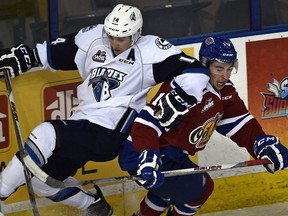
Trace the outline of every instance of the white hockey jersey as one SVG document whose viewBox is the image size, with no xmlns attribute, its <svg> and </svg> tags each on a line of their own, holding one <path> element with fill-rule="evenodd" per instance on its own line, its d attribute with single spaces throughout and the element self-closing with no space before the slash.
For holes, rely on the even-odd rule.
<svg viewBox="0 0 288 216">
<path fill-rule="evenodd" d="M 121 119 L 123 125 L 129 123 L 129 118 L 133 119 L 131 113 L 127 114 L 127 110 L 139 112 L 145 106 L 147 91 L 156 84 L 174 76 L 182 74 L 176 78 L 176 82 L 180 85 L 185 82 L 197 83 L 197 88 L 184 89 L 187 93 L 192 95 L 201 101 L 202 94 L 202 90 L 206 85 L 209 79 L 209 71 L 200 64 L 197 60 L 182 53 L 181 50 L 171 44 L 167 41 L 156 36 L 149 35 L 140 37 L 136 44 L 135 44 L 118 56 L 114 56 L 112 51 L 103 37 L 103 25 L 97 25 L 84 28 L 75 36 L 74 46 L 77 45 L 77 51 L 74 56 L 74 60 L 81 76 L 84 82 L 78 86 L 77 94 L 79 102 L 79 106 L 75 110 L 70 119 L 85 119 L 110 129 L 116 129 L 119 125 Z M 58 56 L 67 62 L 68 60 L 62 58 L 68 55 L 65 55 L 65 49 L 59 49 L 55 51 L 57 46 L 67 42 L 65 37 L 50 43 L 38 44 L 37 47 L 42 64 L 46 67 L 61 69 L 61 67 L 55 68 L 48 55 L 51 52 L 53 60 Z M 71 48 L 72 45 L 70 41 L 70 45 L 66 46 Z"/>
</svg>

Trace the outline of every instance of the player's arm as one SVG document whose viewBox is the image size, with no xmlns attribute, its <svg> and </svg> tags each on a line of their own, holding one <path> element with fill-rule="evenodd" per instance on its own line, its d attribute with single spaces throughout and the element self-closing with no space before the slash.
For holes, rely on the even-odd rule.
<svg viewBox="0 0 288 216">
<path fill-rule="evenodd" d="M 158 187 L 162 184 L 163 180 L 163 176 L 160 172 L 162 163 L 161 161 L 160 154 L 159 138 L 161 134 L 166 132 L 166 128 L 162 127 L 158 119 L 154 116 L 154 112 L 155 106 L 153 105 L 155 100 L 157 101 L 157 98 L 171 91 L 171 87 L 168 82 L 163 84 L 152 99 L 150 103 L 145 106 L 140 112 L 134 122 L 132 128 L 130 135 L 126 141 L 122 144 L 118 160 L 120 166 L 122 170 L 127 171 L 131 174 L 139 175 L 142 180 L 138 181 L 138 183 L 146 188 Z"/>
<path fill-rule="evenodd" d="M 244 146 L 249 151 L 250 155 L 254 157 L 259 159 L 266 158 L 271 161 L 271 165 L 264 165 L 268 172 L 273 173 L 279 170 L 282 170 L 288 167 L 288 150 L 286 146 L 282 144 L 278 137 L 271 135 L 266 134 L 262 129 L 260 125 L 256 119 L 252 117 L 247 123 L 243 125 L 241 129 L 234 134 L 231 138 L 240 146 Z"/>
<path fill-rule="evenodd" d="M 253 143 L 257 136 L 257 135 L 264 134 L 264 132 L 258 122 L 254 118 L 248 111 L 243 101 L 239 96 L 231 82 L 231 86 L 225 87 L 222 91 L 222 98 L 227 98 L 222 100 L 224 108 L 224 112 L 219 123 L 218 124 L 216 130 L 221 134 L 228 137 L 238 144 L 238 146 L 246 148 L 249 153 L 255 158 L 253 147 Z M 225 91 L 223 94 L 224 89 Z"/>
<path fill-rule="evenodd" d="M 139 176 L 140 179 L 136 182 L 140 185 L 146 188 L 156 188 L 161 186 L 164 180 L 164 177 L 161 171 L 162 162 L 160 156 L 158 139 L 160 134 L 154 129 L 158 128 L 152 124 L 156 120 L 153 116 L 153 112 L 149 114 L 147 107 L 141 111 L 139 115 L 136 119 L 133 125 L 132 129 L 131 134 L 125 142 L 123 142 L 118 159 L 121 169 L 127 171 L 131 174 Z"/>
<path fill-rule="evenodd" d="M 167 132 L 168 130 L 166 127 L 162 126 L 161 120 L 155 116 L 155 110 L 158 106 L 160 100 L 164 97 L 171 94 L 175 89 L 171 87 L 172 80 L 162 83 L 160 88 L 150 102 L 140 112 L 133 124 L 130 136 L 123 144 L 121 152 L 119 156 L 119 162 L 122 169 L 130 171 L 130 173 L 139 175 L 138 176 L 142 179 L 136 182 L 146 188 L 156 188 L 161 186 L 164 180 L 163 175 L 161 172 L 161 166 L 162 164 L 160 154 L 159 138 L 162 134 Z M 168 100 L 173 101 L 174 98 Z"/>
<path fill-rule="evenodd" d="M 286 147 L 281 143 L 277 137 L 270 135 L 265 134 L 261 126 L 257 120 L 249 113 L 243 101 L 238 96 L 237 92 L 235 92 L 231 100 L 225 104 L 225 112 L 217 128 L 218 132 L 229 137 L 241 147 L 245 147 L 252 157 L 257 158 L 267 158 L 271 161 L 271 165 L 267 165 L 263 166 L 270 172 L 273 173 L 278 170 L 281 170 L 288 167 L 288 151 Z"/>
<path fill-rule="evenodd" d="M 273 173 L 279 170 L 282 170 L 288 167 L 288 151 L 286 147 L 282 144 L 281 143 L 278 137 L 272 135 L 268 135 L 264 134 L 259 136 L 255 139 L 254 146 L 254 152 L 258 159 L 259 158 L 266 158 L 270 160 L 271 161 L 271 165 L 265 165 L 264 167 L 271 173 Z"/>
<path fill-rule="evenodd" d="M 188 68 L 188 72 L 182 74 L 177 76 L 170 84 L 172 88 L 170 92 L 167 93 L 154 102 L 156 106 L 154 115 L 159 121 L 162 126 L 168 128 L 168 129 L 173 127 L 180 123 L 183 117 L 188 113 L 189 109 L 201 102 L 203 96 L 203 92 L 205 89 L 210 78 L 206 74 L 198 73 L 193 73 Z"/>
<path fill-rule="evenodd" d="M 75 70 L 78 68 L 77 67 L 74 60 L 76 54 L 78 50 L 78 46 L 75 43 L 75 33 L 73 33 L 68 35 L 60 37 L 50 42 L 45 42 L 42 44 L 37 44 L 36 47 L 37 52 L 41 61 L 42 66 L 45 68 L 50 68 L 56 70 Z"/>
<path fill-rule="evenodd" d="M 153 75 L 156 82 L 159 83 L 169 80 L 179 75 L 187 73 L 192 73 L 201 75 L 205 77 L 210 76 L 210 74 L 209 70 L 205 67 L 196 59 L 192 57 L 187 55 L 183 52 L 182 52 L 178 54 L 171 55 L 164 60 L 158 63 L 154 64 L 153 65 Z"/>
<path fill-rule="evenodd" d="M 142 186 L 146 188 L 159 187 L 162 185 L 164 178 L 163 174 L 161 172 L 161 168 L 162 162 L 160 156 L 158 139 L 161 133 L 162 132 L 157 132 L 157 126 L 153 124 L 158 121 L 153 117 L 153 110 L 147 106 L 140 112 L 133 124 L 131 134 L 122 144 L 120 152 L 118 159 L 119 164 L 122 170 L 127 171 L 131 174 L 140 176 L 140 179 L 137 183 Z"/>
<path fill-rule="evenodd" d="M 53 42 L 45 42 L 42 44 L 37 44 L 35 48 L 33 49 L 28 46 L 21 43 L 10 49 L 4 49 L 0 51 L 0 69 L 2 72 L 6 70 L 12 78 L 18 76 L 34 67 L 41 67 L 44 69 L 48 68 L 56 70 L 60 69 L 63 70 L 72 70 L 77 69 L 74 59 L 76 53 L 78 49 L 74 42 L 74 38 L 75 34 L 71 34 L 61 38 L 59 38 Z"/>
<path fill-rule="evenodd" d="M 178 124 L 188 111 L 188 110 L 194 106 L 202 100 L 203 90 L 205 89 L 210 78 L 210 73 L 208 69 L 204 67 L 197 59 L 188 56 L 183 53 L 169 58 L 169 62 L 164 62 L 161 67 L 158 64 L 158 73 L 154 75 L 161 80 L 167 78 L 161 72 L 163 69 L 172 72 L 174 79 L 172 83 L 171 81 L 172 90 L 160 99 L 157 102 L 157 106 L 155 109 L 155 116 L 159 119 L 160 123 L 163 127 L 169 128 L 173 127 Z M 175 64 L 173 69 L 172 61 Z M 167 66 L 171 69 L 165 67 Z"/>
<path fill-rule="evenodd" d="M 157 101 L 157 105 L 154 112 L 154 116 L 158 119 L 160 124 L 162 127 L 171 128 L 175 126 L 180 123 L 182 119 L 189 110 L 189 109 L 197 104 L 197 100 L 195 96 L 189 95 L 180 87 L 177 87 L 173 89 L 168 93 L 164 95 Z"/>
<path fill-rule="evenodd" d="M 7 72 L 9 76 L 13 78 L 14 77 L 18 76 L 34 67 L 36 66 L 34 65 L 40 64 L 40 60 L 38 56 L 37 50 L 33 50 L 29 47 L 23 44 L 19 44 L 10 49 L 6 49 L 0 50 L 0 76 L 2 76 L 4 71 Z"/>
</svg>

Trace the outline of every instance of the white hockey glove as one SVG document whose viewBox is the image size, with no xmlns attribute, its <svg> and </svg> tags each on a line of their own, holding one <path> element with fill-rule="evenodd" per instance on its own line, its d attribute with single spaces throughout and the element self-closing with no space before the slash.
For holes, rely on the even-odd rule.
<svg viewBox="0 0 288 216">
<path fill-rule="evenodd" d="M 28 46 L 21 44 L 20 44 L 15 47 L 8 49 L 0 50 L 0 69 L 2 77 L 3 75 L 4 70 L 5 71 L 9 72 L 9 76 L 12 78 L 16 77 L 29 70 L 33 67 L 36 61 L 36 60 L 35 56 L 33 52 Z"/>
<path fill-rule="evenodd" d="M 158 152 L 154 150 L 144 150 L 141 154 L 138 159 L 138 163 L 137 174 L 141 179 L 142 180 L 137 180 L 137 183 L 144 187 L 148 189 L 151 188 L 157 188 L 161 186 L 163 184 L 164 180 L 164 176 L 160 171 L 160 170 L 162 163 L 161 159 Z"/>
<path fill-rule="evenodd" d="M 264 165 L 268 172 L 273 173 L 277 171 L 278 170 L 282 170 L 288 167 L 288 151 L 286 147 L 280 143 L 278 138 L 274 136 L 268 135 L 263 135 L 258 137 L 255 141 L 254 146 L 254 152 L 257 157 L 257 158 L 261 159 L 262 158 L 266 158 L 270 160 L 272 164 L 266 165 Z"/>
<path fill-rule="evenodd" d="M 176 88 L 171 90 L 168 94 L 164 95 L 158 102 L 157 106 L 155 110 L 154 115 L 160 122 L 160 125 L 163 127 L 169 128 L 173 127 L 178 124 L 189 110 L 189 108 L 193 107 L 197 102 L 197 100 L 195 97 L 191 96 L 186 93 L 180 88 Z"/>
</svg>

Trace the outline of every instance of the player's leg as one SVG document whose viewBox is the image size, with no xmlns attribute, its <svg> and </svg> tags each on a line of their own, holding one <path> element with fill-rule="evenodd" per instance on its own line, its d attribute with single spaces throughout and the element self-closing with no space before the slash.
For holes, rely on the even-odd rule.
<svg viewBox="0 0 288 216">
<path fill-rule="evenodd" d="M 55 147 L 55 135 L 53 127 L 48 123 L 42 123 L 34 129 L 29 137 L 26 141 L 25 145 L 25 149 L 29 151 L 29 153 L 37 163 L 40 166 L 44 164 L 47 159 L 52 153 Z M 0 197 L 5 198 L 9 197 L 11 194 L 17 190 L 19 186 L 23 185 L 26 182 L 24 174 L 23 166 L 19 158 L 20 156 L 19 151 L 12 159 L 8 164 L 1 174 L 2 177 L 0 183 Z M 41 139 L 43 142 L 43 144 L 36 147 L 30 144 L 37 138 L 37 143 L 41 143 Z M 45 145 L 44 143 L 45 140 Z"/>
<path fill-rule="evenodd" d="M 75 207 L 81 210 L 84 210 L 81 215 L 89 216 L 90 215 L 108 216 L 112 214 L 112 210 L 111 206 L 107 203 L 99 189 L 96 193 L 92 193 L 79 187 L 63 188 L 65 189 L 55 188 L 51 187 L 46 184 L 35 177 L 33 177 L 31 181 L 34 189 L 35 193 L 39 196 L 45 197 L 55 202 L 60 203 L 74 207 Z M 45 168 L 45 172 L 49 173 L 48 169 L 49 170 L 56 170 L 62 175 L 64 169 L 73 170 L 72 168 L 73 166 L 78 167 L 84 164 L 77 164 L 70 160 L 61 159 L 54 160 L 54 158 L 58 158 L 56 153 L 49 158 L 49 162 L 41 167 Z M 68 177 L 63 181 L 77 181 L 72 177 Z M 54 161 L 57 161 L 56 166 L 54 165 Z"/>
<path fill-rule="evenodd" d="M 194 215 L 206 201 L 213 191 L 214 185 L 213 181 L 210 176 L 206 173 L 198 173 L 200 174 L 195 174 L 179 176 L 165 178 L 163 185 L 159 188 L 154 188 L 150 189 L 149 194 L 162 198 L 162 200 L 169 201 L 169 204 L 174 205 L 174 209 L 170 211 L 169 215 Z M 176 149 L 169 148 L 169 158 L 166 156 L 161 156 L 162 162 L 163 162 L 162 169 L 163 171 L 180 169 L 196 167 L 197 165 L 190 161 L 187 155 Z M 161 209 L 164 205 L 160 205 L 147 197 L 143 202 L 142 200 L 140 211 L 142 216 L 151 215 L 143 213 L 142 210 L 143 206 L 145 206 L 145 211 Z M 166 154 L 167 152 L 161 152 Z"/>
<path fill-rule="evenodd" d="M 96 191 L 93 193 L 84 189 L 81 187 L 74 187 L 61 189 L 57 188 L 53 188 L 44 183 L 35 177 L 31 179 L 34 187 L 35 193 L 39 196 L 45 197 L 49 199 L 54 202 L 59 203 L 77 208 L 81 210 L 80 215 L 83 216 L 96 216 L 94 215 L 101 216 L 108 216 L 112 215 L 113 211 L 110 205 L 108 204 L 103 196 L 101 191 L 98 186 L 95 186 Z M 73 182 L 77 180 L 72 177 L 68 177 L 65 181 Z"/>
<path fill-rule="evenodd" d="M 95 200 L 88 208 L 81 212 L 80 216 L 111 216 L 113 213 L 113 209 L 105 199 L 100 189 L 97 185 L 94 185 L 96 192 L 94 196 Z"/>
<path fill-rule="evenodd" d="M 114 158 L 118 155 L 118 151 L 120 144 L 122 138 L 118 138 L 118 142 L 114 141 L 120 136 L 116 132 L 112 131 L 86 121 L 56 121 L 46 122 L 41 124 L 34 129 L 25 143 L 25 148 L 34 161 L 49 175 L 59 180 L 69 180 L 68 176 L 73 176 L 76 172 L 78 168 L 82 167 L 88 160 L 108 161 Z M 98 194 L 91 194 L 79 188 L 59 189 L 52 188 L 35 178 L 32 179 L 33 186 L 37 195 L 46 197 L 52 200 L 82 209 L 87 209 L 85 215 L 89 215 L 93 209 L 93 215 L 102 215 L 103 210 L 104 203 L 109 211 L 105 216 L 110 214 L 111 206 L 107 203 L 99 189 L 97 189 Z M 25 183 L 22 164 L 15 156 L 3 173 L 3 178 L 0 185 L 0 196 L 6 198 L 12 193 L 21 185 Z M 97 148 L 94 147 L 97 143 Z"/>
<path fill-rule="evenodd" d="M 46 122 L 39 125 L 34 129 L 25 143 L 25 148 L 34 161 L 46 172 L 53 177 L 59 180 L 71 180 L 68 176 L 75 174 L 78 168 L 84 165 L 86 162 L 71 160 L 65 157 L 65 151 L 68 155 L 70 150 L 62 149 L 63 139 L 69 141 L 69 136 L 71 142 L 75 140 L 71 135 L 72 134 L 78 134 L 81 138 L 81 130 L 82 124 L 79 129 L 75 124 L 58 123 L 63 126 L 55 127 L 58 124 L 53 124 Z M 37 195 L 46 197 L 54 201 L 79 208 L 80 209 L 86 209 L 96 203 L 95 200 L 99 200 L 100 195 L 91 194 L 81 189 L 77 188 L 57 189 L 50 187 L 34 177 L 32 180 L 33 187 Z M 25 184 L 25 178 L 22 165 L 17 156 L 14 156 L 12 160 L 8 164 L 1 174 L 2 178 L 0 182 L 0 195 L 1 199 L 5 199 L 15 192 L 19 186 Z M 68 133 L 60 136 L 61 131 L 71 131 L 70 135 Z M 80 141 L 87 141 L 83 137 Z"/>
<path fill-rule="evenodd" d="M 205 192 L 201 195 L 201 197 L 194 201 L 185 203 L 174 203 L 171 207 L 167 213 L 167 216 L 181 216 L 194 215 L 199 211 L 202 206 L 207 200 L 211 194 L 213 190 L 214 184 L 212 179 L 207 175 L 206 178 L 206 188 Z M 194 191 L 189 191 L 189 189 L 186 191 L 190 193 Z"/>
<path fill-rule="evenodd" d="M 26 183 L 22 164 L 16 155 L 15 155 L 2 172 L 1 174 L 0 185 L 0 197 L 3 201 L 7 198 L 18 189 L 18 187 Z"/>
<path fill-rule="evenodd" d="M 48 163 L 43 165 L 42 168 L 47 174 L 56 179 L 66 181 L 76 181 L 72 177 L 79 168 L 84 166 L 87 161 L 92 159 L 102 161 L 106 161 L 110 160 L 111 155 L 103 150 L 104 143 L 105 141 L 105 146 L 104 150 L 109 146 L 109 139 L 114 139 L 115 135 L 109 134 L 111 131 L 103 128 L 88 121 L 53 121 L 52 123 L 55 129 L 57 140 L 56 148 L 52 155 L 49 158 Z M 81 209 L 81 215 L 87 216 L 92 215 L 107 216 L 111 215 L 113 211 L 111 207 L 105 199 L 99 187 L 95 186 L 96 193 L 91 193 L 86 191 L 81 188 L 77 187 L 61 189 L 56 190 L 47 186 L 39 181 L 38 186 L 35 192 L 52 200 L 52 201 L 75 207 Z M 99 134 L 107 138 L 102 138 Z M 99 155 L 99 157 L 95 157 L 95 155 Z"/>
<path fill-rule="evenodd" d="M 166 196 L 170 198 L 171 207 L 168 212 L 166 216 L 180 216 L 195 215 L 199 211 L 201 207 L 207 200 L 212 193 L 214 188 L 214 183 L 211 177 L 206 173 L 201 173 L 199 174 L 195 174 L 179 176 L 167 178 L 163 188 L 164 192 L 160 191 L 161 196 Z M 184 154 L 181 158 L 181 163 L 178 163 L 167 158 L 163 159 L 165 168 L 169 167 L 169 170 L 191 168 L 198 166 L 194 163 L 187 157 Z"/>
<path fill-rule="evenodd" d="M 149 191 L 148 191 L 147 195 L 146 195 L 142 201 L 141 201 L 139 210 L 135 213 L 133 214 L 136 216 L 160 216 L 169 206 L 169 202 L 154 194 Z"/>
<path fill-rule="evenodd" d="M 201 207 L 207 200 L 211 194 L 213 190 L 214 184 L 212 179 L 208 175 L 203 179 L 203 183 L 199 183 L 199 181 L 191 181 L 187 182 L 187 179 L 178 180 L 171 184 L 173 181 L 169 183 L 170 187 L 180 191 L 176 192 L 172 189 L 169 193 L 169 187 L 165 187 L 165 192 L 158 188 L 157 192 L 153 192 L 149 191 L 146 197 L 141 201 L 140 208 L 137 213 L 133 214 L 136 216 L 160 216 L 167 208 L 171 204 L 173 208 L 168 211 L 167 215 L 172 216 L 181 216 L 194 215 L 199 211 Z M 184 187 L 177 187 L 181 183 Z M 186 190 L 182 190 L 185 186 Z M 176 177 L 170 177 L 171 179 Z M 183 178 L 179 176 L 178 178 Z"/>
<path fill-rule="evenodd" d="M 3 173 L 4 172 L 0 173 L 0 216 L 4 216 L 3 206 L 3 201 L 7 199 L 11 193 L 13 193 L 15 190 L 15 188 L 8 185 L 2 182 L 4 181 L 2 179 Z M 23 176 L 20 176 L 18 185 L 19 184 L 20 186 L 23 182 L 22 183 L 21 178 L 24 182 L 25 184 L 25 180 L 24 173 L 22 173 Z M 9 180 L 13 180 L 11 181 L 15 180 L 10 178 L 8 180 L 6 177 L 5 182 L 9 182 Z M 20 166 L 22 166 L 21 162 L 18 160 L 20 164 Z M 7 165 L 10 166 L 11 166 L 11 162 Z M 21 175 L 22 174 L 20 173 L 16 173 L 19 175 Z M 11 175 L 7 175 L 11 177 L 13 176 Z M 7 176 L 6 174 L 3 176 Z M 14 170 L 13 167 L 12 170 Z M 17 178 L 17 177 L 18 176 L 14 177 Z M 5 172 L 7 172 L 6 170 Z M 11 189 L 12 188 L 14 189 Z"/>
<path fill-rule="evenodd" d="M 4 216 L 3 211 L 3 205 L 2 201 L 3 201 L 0 196 L 0 216 Z M 0 182 L 1 180 L 1 172 L 0 174 Z"/>
<path fill-rule="evenodd" d="M 54 202 L 59 203 L 70 206 L 75 207 L 81 210 L 81 215 L 90 216 L 88 215 L 106 216 L 111 215 L 113 211 L 111 206 L 107 203 L 100 190 L 97 186 L 95 186 L 96 192 L 92 193 L 89 191 L 85 190 L 81 187 L 58 188 L 54 188 L 49 186 L 36 178 L 33 178 L 32 181 L 34 188 L 35 193 L 40 196 L 45 197 L 49 199 Z M 43 171 L 44 171 L 49 175 L 56 179 L 69 182 L 76 182 L 76 179 L 70 176 L 66 177 L 68 175 L 73 175 L 76 170 L 80 167 L 82 167 L 85 163 L 68 158 L 63 156 L 63 152 L 65 152 L 65 148 L 62 147 L 61 150 L 56 150 L 54 154 L 50 157 L 48 163 L 42 166 Z"/>
</svg>

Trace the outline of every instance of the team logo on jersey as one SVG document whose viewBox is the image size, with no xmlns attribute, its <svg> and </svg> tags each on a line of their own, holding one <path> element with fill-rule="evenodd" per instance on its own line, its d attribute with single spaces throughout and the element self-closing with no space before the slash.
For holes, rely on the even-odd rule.
<svg viewBox="0 0 288 216">
<path fill-rule="evenodd" d="M 206 100 L 205 104 L 202 110 L 201 109 L 201 113 L 203 113 L 207 111 L 209 109 L 214 106 L 214 102 L 213 98 L 208 98 L 210 99 Z"/>
<path fill-rule="evenodd" d="M 288 116 L 288 77 L 286 77 L 280 82 L 279 82 L 275 79 L 274 78 L 272 83 L 267 83 L 268 89 L 271 93 L 260 93 L 263 95 L 264 99 L 264 108 L 262 114 L 262 119 L 277 117 Z"/>
<path fill-rule="evenodd" d="M 101 101 L 109 99 L 111 96 L 111 90 L 118 88 L 122 82 L 123 82 L 125 77 L 127 74 L 124 73 L 120 71 L 116 70 L 112 68 L 100 67 L 91 70 L 90 76 L 89 85 L 92 85 L 93 90 L 96 101 Z"/>
<path fill-rule="evenodd" d="M 92 56 L 92 60 L 96 62 L 101 62 L 101 63 L 105 62 L 106 58 L 106 52 L 104 51 L 98 50 L 97 53 Z"/>
<path fill-rule="evenodd" d="M 190 133 L 189 140 L 191 144 L 195 145 L 196 148 L 204 148 L 207 143 L 212 135 L 214 131 L 222 116 L 219 112 L 215 116 L 209 119 L 202 125 L 197 128 L 196 128 Z"/>
<path fill-rule="evenodd" d="M 161 38 L 157 38 L 155 41 L 155 43 L 157 46 L 158 47 L 161 49 L 166 50 L 172 47 L 172 44 L 166 40 Z"/>
</svg>

